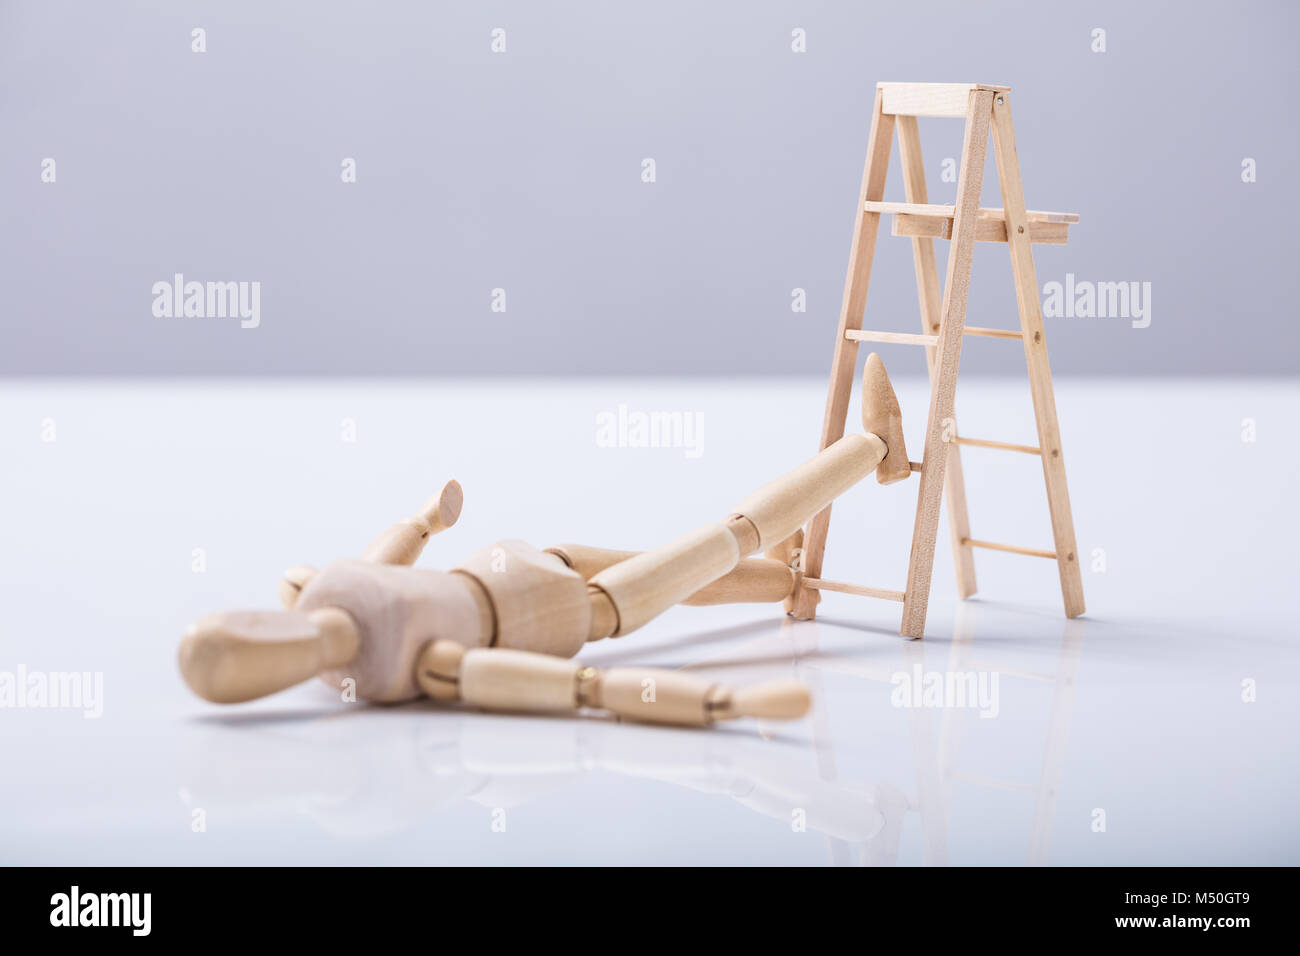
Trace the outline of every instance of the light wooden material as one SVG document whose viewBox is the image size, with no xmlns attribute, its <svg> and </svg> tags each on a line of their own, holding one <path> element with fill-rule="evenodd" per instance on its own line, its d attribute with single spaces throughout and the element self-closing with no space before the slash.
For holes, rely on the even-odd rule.
<svg viewBox="0 0 1300 956">
<path fill-rule="evenodd" d="M 766 558 L 774 561 L 787 568 L 791 578 L 789 590 L 783 599 L 784 610 L 788 613 L 793 609 L 794 599 L 800 588 L 803 578 L 804 534 L 802 528 L 778 544 L 765 550 Z"/>
<path fill-rule="evenodd" d="M 893 236 L 952 239 L 952 220 L 949 216 L 904 214 L 899 213 L 892 216 L 891 232 Z M 1028 224 L 1028 234 L 1031 243 L 1042 244 L 1063 245 L 1068 243 L 1069 233 L 1069 223 L 1031 220 Z M 975 239 L 981 242 L 1007 242 L 1006 223 L 999 220 L 981 218 L 976 222 Z"/>
<path fill-rule="evenodd" d="M 905 599 L 904 592 L 900 591 L 848 584 L 820 579 L 805 578 L 803 583 L 807 587 L 819 590 L 827 590 L 901 602 Z"/>
<path fill-rule="evenodd" d="M 901 410 L 885 367 L 877 354 L 870 353 L 864 367 L 862 393 L 862 425 L 868 436 L 878 436 L 886 444 L 886 454 L 874 470 L 880 485 L 892 484 L 910 477 L 910 464 L 904 439 Z"/>
<path fill-rule="evenodd" d="M 458 482 L 451 480 L 414 515 L 390 527 L 371 543 L 362 555 L 362 560 L 385 564 L 412 565 L 417 560 L 429 538 L 452 526 L 458 520 L 463 504 L 463 491 Z"/>
<path fill-rule="evenodd" d="M 288 568 L 283 574 L 279 583 L 278 594 L 282 606 L 286 609 L 292 609 L 295 605 L 302 590 L 318 570 L 311 566 L 299 565 Z"/>
<path fill-rule="evenodd" d="M 443 700 L 460 700 L 483 709 L 563 714 L 585 707 L 602 708 L 624 718 L 641 722 L 703 727 L 719 720 L 753 717 L 768 719 L 796 719 L 808 713 L 811 703 L 807 689 L 796 681 L 777 681 L 734 690 L 701 676 L 672 670 L 624 668 L 604 670 L 535 653 L 489 649 L 467 650 L 452 642 L 434 642 L 425 649 L 417 665 L 419 684 L 428 694 Z"/>
<path fill-rule="evenodd" d="M 964 599 L 976 592 L 976 577 L 972 550 L 961 544 L 961 539 L 970 535 L 969 519 L 961 457 L 958 449 L 950 449 L 945 495 L 958 596 Z M 928 333 L 937 333 L 940 328 L 943 305 L 941 297 L 934 243 L 930 238 L 915 237 L 912 242 L 914 266 L 917 284 L 921 328 Z M 926 183 L 918 123 L 915 117 L 901 117 L 897 124 L 900 161 L 903 174 L 905 196 L 910 204 L 926 205 L 928 201 L 928 189 Z M 926 348 L 927 373 L 933 388 L 938 369 L 936 348 Z"/>
<path fill-rule="evenodd" d="M 574 660 L 516 650 L 495 650 L 465 653 L 460 669 L 459 686 L 461 699 L 488 709 L 546 712 L 564 712 L 575 710 L 578 676 L 584 665 Z"/>
<path fill-rule="evenodd" d="M 467 649 L 457 642 L 449 640 L 436 640 L 427 644 L 417 659 L 415 679 L 420 689 L 430 698 L 444 703 L 455 702 L 461 699 L 459 679 L 461 668 Z"/>
<path fill-rule="evenodd" d="M 904 203 L 867 200 L 863 205 L 870 212 L 912 216 L 920 218 L 942 218 L 951 222 L 955 217 L 958 205 L 940 205 L 909 201 Z M 1079 223 L 1079 214 L 1048 211 L 1026 210 L 1017 224 L 1027 222 L 1068 224 Z M 1004 208 L 979 207 L 972 212 L 977 221 L 1002 222 L 1005 226 L 1006 212 Z"/>
<path fill-rule="evenodd" d="M 884 113 L 912 116 L 943 117 L 959 118 L 966 115 L 972 91 L 1006 92 L 1009 88 L 987 86 L 975 84 L 919 83 L 905 83 L 885 82 L 878 84 L 878 90 L 882 95 L 881 108 Z"/>
<path fill-rule="evenodd" d="M 295 611 L 237 612 L 205 618 L 191 628 L 181 645 L 180 664 L 185 681 L 202 697 L 220 703 L 252 699 L 282 690 L 315 676 L 339 688 L 350 688 L 358 699 L 394 703 L 419 696 L 413 672 L 415 658 L 430 640 L 448 639 L 470 646 L 489 644 L 494 630 L 493 610 L 480 588 L 466 576 L 358 561 L 336 562 L 312 577 L 299 597 Z"/>
<path fill-rule="evenodd" d="M 921 345 L 929 347 L 936 345 L 938 340 L 937 336 L 933 335 L 850 329 L 846 333 L 846 337 L 851 340 L 859 342 L 863 341 L 893 344 L 902 344 Z"/>
<path fill-rule="evenodd" d="M 892 344 L 918 345 L 932 348 L 937 345 L 938 337 L 934 335 L 890 332 L 873 330 L 848 330 L 845 337 L 856 342 L 874 342 Z M 962 335 L 1009 339 L 1023 339 L 1022 333 L 1008 330 L 966 327 Z"/>
<path fill-rule="evenodd" d="M 598 573 L 588 583 L 608 595 L 618 614 L 618 626 L 610 636 L 616 637 L 636 630 L 669 608 L 681 602 L 705 585 L 723 576 L 737 564 L 740 554 L 736 539 L 724 525 L 716 524 L 698 529 L 658 548 L 640 554 Z"/>
<path fill-rule="evenodd" d="M 493 611 L 476 587 L 463 575 L 359 561 L 341 561 L 327 566 L 309 582 L 299 599 L 297 609 L 306 612 L 324 608 L 337 608 L 347 612 L 357 624 L 362 643 L 354 659 L 325 670 L 319 676 L 334 687 L 352 686 L 358 699 L 380 702 L 394 702 L 412 699 L 420 694 L 413 677 L 415 658 L 430 640 L 449 639 L 470 646 L 486 646 L 493 638 Z"/>
<path fill-rule="evenodd" d="M 764 486 L 741 502 L 735 511 L 751 521 L 759 531 L 759 548 L 771 547 L 790 537 L 810 515 L 829 505 L 834 499 L 872 473 L 885 457 L 889 447 L 875 434 L 852 434 L 843 437 L 806 462 L 780 478 Z"/>
<path fill-rule="evenodd" d="M 924 346 L 931 379 L 931 399 L 922 461 L 908 465 L 920 478 L 901 628 L 903 635 L 919 639 L 924 631 L 941 498 L 946 496 L 959 596 L 968 597 L 976 592 L 973 549 L 988 544 L 971 538 L 959 447 L 965 445 L 1036 454 L 1042 458 L 1056 550 L 999 548 L 1025 554 L 1055 557 L 1059 563 L 1065 610 L 1070 618 L 1084 611 L 1082 588 L 1032 257 L 1033 243 L 1065 243 L 1078 214 L 1026 209 L 1015 150 L 1007 88 L 968 84 L 879 84 L 842 311 L 836 339 L 822 439 L 823 448 L 841 435 L 851 380 L 843 368 L 859 340 Z M 1022 341 L 1025 349 L 1039 437 L 1039 447 L 954 436 L 954 393 L 964 335 Z M 922 318 L 921 335 L 861 329 L 878 216 L 894 215 L 893 233 L 911 238 Z M 1011 253 L 1021 330 L 965 326 L 973 245 L 980 241 L 1006 242 Z M 929 203 L 916 116 L 962 116 L 966 122 L 956 200 L 952 206 Z M 810 522 L 806 537 L 805 575 L 791 603 L 793 617 L 814 617 L 818 590 L 829 590 L 820 574 L 830 516 L 829 508 Z M 884 201 L 883 187 L 892 127 L 897 127 L 906 202 Z M 1001 208 L 980 208 L 979 198 L 991 131 L 1003 202 Z M 933 243 L 935 238 L 951 240 L 942 298 Z M 880 589 L 860 588 L 850 592 L 880 597 Z"/>
<path fill-rule="evenodd" d="M 916 517 L 914 522 L 901 633 L 915 639 L 923 636 L 949 445 L 944 436 L 954 419 L 954 402 L 974 245 L 974 222 L 982 184 L 992 97 L 992 92 L 978 91 L 971 93 L 963 144 L 961 171 L 958 178 L 953 236 L 949 252 L 938 343 L 936 347 Z"/>
<path fill-rule="evenodd" d="M 793 537 L 803 523 L 851 487 L 888 462 L 888 473 L 880 478 L 886 484 L 910 474 L 897 400 L 881 360 L 874 354 L 868 357 L 863 379 L 863 421 L 868 433 L 844 436 L 811 459 L 743 499 L 727 523 L 705 526 L 662 546 L 607 567 L 591 577 L 593 617 L 598 613 L 605 622 L 588 633 L 591 639 L 625 635 L 729 573 L 746 553 L 779 545 Z M 876 431 L 889 436 L 889 445 Z M 608 608 L 613 608 L 612 629 Z"/>
<path fill-rule="evenodd" d="M 1011 451 L 1028 454 L 1041 455 L 1041 449 L 1031 446 L 988 440 L 975 439 L 960 437 L 952 438 L 952 443 L 959 445 Z"/>
<path fill-rule="evenodd" d="M 871 267 L 881 214 L 867 210 L 867 203 L 883 199 L 894 121 L 894 116 L 882 111 L 882 92 L 879 87 L 876 94 L 845 285 L 838 327 L 836 332 L 829 393 L 818 447 L 824 449 L 843 437 L 859 345 L 846 336 L 848 330 L 861 329 L 870 281 Z M 804 573 L 814 579 L 820 576 L 831 512 L 829 505 L 815 516 L 805 532 Z M 790 613 L 797 618 L 813 618 L 819 598 L 815 590 L 803 587 L 796 593 Z"/>
<path fill-rule="evenodd" d="M 1030 556 L 1042 557 L 1055 560 L 1058 555 L 1054 552 L 1040 549 L 1036 549 L 967 538 L 964 543 L 969 546 Z"/>
<path fill-rule="evenodd" d="M 421 694 L 448 701 L 462 694 L 437 675 L 461 666 L 462 657 L 445 645 L 523 650 L 568 658 L 587 640 L 628 633 L 713 584 L 712 602 L 752 596 L 760 586 L 769 600 L 785 600 L 798 581 L 798 572 L 778 559 L 758 559 L 738 571 L 741 557 L 773 542 L 785 548 L 798 541 L 801 523 L 881 465 L 908 473 L 900 410 L 883 364 L 875 354 L 868 358 L 863 384 L 863 421 L 882 434 L 850 435 L 745 500 L 732 516 L 660 547 L 615 561 L 597 548 L 543 553 L 520 541 L 502 541 L 476 552 L 450 573 L 419 570 L 375 558 L 405 559 L 405 548 L 371 550 L 369 559 L 337 562 L 316 573 L 293 574 L 303 582 L 294 611 L 227 615 L 201 621 L 182 644 L 181 670 L 195 692 L 219 702 L 250 699 L 283 689 L 315 675 L 355 692 L 355 698 L 381 702 L 405 701 Z M 508 702 L 526 709 L 554 709 L 565 699 L 554 688 L 571 669 L 508 656 L 487 663 L 467 696 L 498 707 Z M 736 717 L 752 706 L 697 693 L 698 686 L 672 672 L 663 678 L 664 695 L 649 720 L 698 724 L 720 706 Z M 623 677 L 614 672 L 603 686 L 609 708 L 628 714 Z M 606 564 L 587 581 L 571 564 Z M 434 642 L 442 646 L 432 657 L 425 653 Z"/>
<path fill-rule="evenodd" d="M 508 648 L 523 648 L 567 657 L 577 652 L 588 637 L 591 613 L 586 581 L 555 556 L 538 550 L 521 541 L 502 541 L 474 553 L 452 573 L 470 577 L 480 585 L 489 598 L 493 613 L 492 646 Z"/>
<path fill-rule="evenodd" d="M 1057 414 L 1031 244 L 1018 229 L 1026 220 L 1021 177 L 1013 129 L 1009 96 L 1000 96 L 993 106 L 992 122 L 995 156 L 1011 242 L 1009 246 L 1040 448 L 1059 573 L 1067 618 L 1074 618 L 1084 613 L 1085 605 Z"/>
<path fill-rule="evenodd" d="M 354 659 L 360 650 L 361 637 L 354 620 L 338 609 L 324 609 L 309 614 L 286 612 L 233 612 L 206 617 L 190 627 L 179 649 L 180 670 L 189 687 L 200 696 L 217 703 L 243 702 L 270 694 L 308 679 L 329 668 L 343 666 Z"/>
<path fill-rule="evenodd" d="M 788 598 L 795 587 L 796 572 L 788 566 L 788 561 L 752 557 L 740 560 L 731 571 L 687 597 L 679 603 L 690 606 L 708 606 L 722 604 L 779 602 Z M 546 549 L 547 553 L 555 554 L 587 580 L 613 565 L 637 556 L 640 552 L 600 548 L 582 545 L 567 544 Z"/>
<path fill-rule="evenodd" d="M 407 566 L 413 565 L 422 552 L 429 538 L 455 524 L 463 508 L 463 490 L 457 481 L 451 480 L 413 516 L 390 527 L 372 542 L 362 554 L 362 560 L 378 563 Z M 317 570 L 309 566 L 295 566 L 285 570 L 279 585 L 279 595 L 282 606 L 293 609 L 302 590 Z"/>
<path fill-rule="evenodd" d="M 603 707 L 634 721 L 702 726 L 711 723 L 712 702 L 710 696 L 716 686 L 714 682 L 696 675 L 670 671 L 663 672 L 657 677 L 648 677 L 635 670 L 619 668 L 602 673 L 591 697 L 593 705 Z"/>
<path fill-rule="evenodd" d="M 1016 330 L 1010 330 L 982 327 L 975 327 L 967 325 L 964 329 L 964 334 L 970 336 L 976 336 L 1018 340 L 1023 338 L 1023 332 Z"/>
</svg>

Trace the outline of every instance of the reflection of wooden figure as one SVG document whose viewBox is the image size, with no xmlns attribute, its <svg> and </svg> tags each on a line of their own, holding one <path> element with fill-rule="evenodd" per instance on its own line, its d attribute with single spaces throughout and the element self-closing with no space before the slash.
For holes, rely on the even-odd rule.
<svg viewBox="0 0 1300 956">
<path fill-rule="evenodd" d="M 180 648 L 181 671 L 193 691 L 214 702 L 245 701 L 278 691 L 318 675 L 339 686 L 351 678 L 358 697 L 384 703 L 425 696 L 495 709 L 562 712 L 590 706 L 642 721 L 697 725 L 743 716 L 790 718 L 802 716 L 810 706 L 806 688 L 790 680 L 735 691 L 691 674 L 619 668 L 603 672 L 568 659 L 587 641 L 627 635 L 678 603 L 786 602 L 801 584 L 792 560 L 804 522 L 874 471 L 882 484 L 904 479 L 910 474 L 897 401 L 882 363 L 874 354 L 867 359 L 863 385 L 863 435 L 846 435 L 800 466 L 746 498 L 725 521 L 707 525 L 649 552 L 633 554 L 570 545 L 542 552 L 515 540 L 483 548 L 450 573 L 410 568 L 428 537 L 457 520 L 460 488 L 453 483 L 420 514 L 388 530 L 359 561 L 339 561 L 317 573 L 302 567 L 289 571 L 280 596 L 293 609 L 279 612 L 233 612 L 205 618 L 191 628 Z M 760 550 L 781 556 L 745 559 Z"/>
<path fill-rule="evenodd" d="M 392 733 L 376 735 L 371 723 L 329 719 L 327 732 L 319 719 L 307 719 L 296 729 L 278 722 L 236 735 L 213 733 L 183 755 L 181 792 L 186 805 L 224 813 L 305 813 L 331 834 L 352 837 L 405 833 L 440 809 L 466 800 L 492 810 L 513 808 L 579 788 L 587 775 L 604 774 L 660 782 L 712 797 L 725 798 L 789 830 L 796 809 L 810 833 L 823 833 L 834 842 L 861 847 L 861 854 L 884 863 L 895 863 L 903 816 L 892 788 L 846 786 L 821 779 L 794 748 L 767 745 L 760 737 L 741 734 L 666 735 L 651 727 L 611 726 L 602 721 L 530 721 L 524 718 L 485 722 L 459 718 L 439 721 L 398 720 Z M 502 862 L 490 851 L 481 862 Z"/>
</svg>

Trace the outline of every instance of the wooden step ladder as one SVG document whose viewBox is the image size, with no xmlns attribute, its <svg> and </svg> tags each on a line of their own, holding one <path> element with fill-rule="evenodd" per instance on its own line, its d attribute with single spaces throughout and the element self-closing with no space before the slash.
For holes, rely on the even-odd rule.
<svg viewBox="0 0 1300 956">
<path fill-rule="evenodd" d="M 1009 88 L 974 84 L 880 83 L 877 88 L 820 444 L 823 449 L 843 437 L 860 341 L 920 345 L 926 350 L 931 392 L 922 460 L 911 467 L 921 477 L 905 591 L 866 587 L 825 580 L 821 575 L 831 507 L 815 516 L 806 530 L 802 558 L 803 580 L 790 607 L 793 617 L 814 618 L 820 589 L 902 601 L 901 633 L 910 638 L 923 637 L 942 495 L 946 494 L 959 595 L 964 598 L 975 594 L 974 547 L 1054 559 L 1058 565 L 1066 615 L 1071 619 L 1085 613 L 1080 571 L 1031 244 L 1064 244 L 1078 215 L 1026 210 L 1012 124 Z M 959 453 L 960 444 L 1041 456 L 1054 540 L 1054 551 L 1008 545 L 972 538 Z M 955 429 L 954 398 L 963 338 L 968 335 L 1023 341 L 1038 435 L 1038 447 L 960 437 Z M 867 332 L 862 325 L 879 222 L 883 214 L 893 215 L 892 234 L 912 238 L 923 333 Z M 1020 319 L 1020 331 L 966 326 L 965 321 L 974 244 L 979 241 L 1008 243 Z M 954 205 L 928 204 L 917 117 L 965 118 L 966 123 Z M 990 126 L 1003 204 L 1001 209 L 979 208 Z M 896 126 L 906 203 L 884 202 L 884 186 Z M 951 240 L 944 289 L 940 300 L 934 239 Z"/>
</svg>

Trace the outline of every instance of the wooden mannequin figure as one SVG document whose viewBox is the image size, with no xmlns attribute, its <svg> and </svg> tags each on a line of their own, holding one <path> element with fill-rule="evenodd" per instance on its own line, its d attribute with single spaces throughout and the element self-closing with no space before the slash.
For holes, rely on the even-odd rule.
<svg viewBox="0 0 1300 956">
<path fill-rule="evenodd" d="M 809 710 L 809 693 L 796 681 L 778 681 L 735 690 L 683 672 L 632 668 L 600 670 L 570 659 L 587 641 L 628 635 L 674 605 L 790 601 L 801 581 L 796 556 L 805 522 L 874 471 L 883 485 L 910 475 L 898 404 L 881 360 L 874 353 L 866 361 L 863 382 L 863 435 L 848 435 L 744 500 L 730 516 L 643 554 L 571 545 L 540 551 L 520 541 L 503 541 L 480 550 L 450 572 L 411 568 L 429 537 L 455 523 L 461 508 L 461 487 L 452 481 L 416 515 L 386 530 L 358 560 L 338 561 L 319 571 L 299 566 L 287 572 L 280 589 L 284 612 L 230 612 L 205 618 L 192 626 L 180 646 L 180 671 L 196 694 L 218 703 L 252 700 L 317 676 L 337 686 L 351 678 L 359 699 L 396 703 L 424 696 L 494 709 L 562 713 L 590 706 L 646 722 L 698 725 L 739 717 L 797 718 Z"/>
</svg>

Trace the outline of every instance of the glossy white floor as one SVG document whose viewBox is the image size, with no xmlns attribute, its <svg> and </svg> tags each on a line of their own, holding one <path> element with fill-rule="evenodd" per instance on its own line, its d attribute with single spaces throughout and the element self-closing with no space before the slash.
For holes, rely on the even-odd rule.
<svg viewBox="0 0 1300 956">
<path fill-rule="evenodd" d="M 273 606 L 281 567 L 350 555 L 454 475 L 467 490 L 462 522 L 432 542 L 421 563 L 440 567 L 499 537 L 644 548 L 727 513 L 736 501 L 815 451 L 823 398 L 821 381 L 719 383 L 223 384 L 6 384 L 0 387 L 3 622 L 0 626 L 0 672 L 103 672 L 102 717 L 86 718 L 79 709 L 0 708 L 0 863 L 445 863 L 968 864 L 1300 863 L 1296 577 L 1298 385 L 1277 383 L 1057 382 L 1089 614 L 1064 621 L 1054 564 L 1038 558 L 978 552 L 979 598 L 958 603 L 943 530 L 925 642 L 898 638 L 898 604 L 830 593 L 816 623 L 793 624 L 769 607 L 678 608 L 633 637 L 590 647 L 590 661 L 684 667 L 739 682 L 796 674 L 816 692 L 815 713 L 791 725 L 740 723 L 705 732 L 626 726 L 597 718 L 548 719 L 343 704 L 318 684 L 225 710 L 192 698 L 175 671 L 176 640 L 191 618 L 225 607 Z M 903 587 L 916 481 L 882 489 L 870 480 L 836 505 L 825 576 L 887 588 Z M 1051 547 L 1039 461 L 1027 455 L 964 449 L 973 528 L 979 538 Z M 965 380 L 957 405 L 964 434 L 1034 444 L 1026 384 Z M 596 416 L 619 407 L 700 414 L 704 427 L 697 449 L 599 447 Z M 988 697 L 978 707 L 898 707 L 894 676 L 920 669 L 982 677 Z M 927 396 L 921 380 L 897 379 L 915 459 Z M 1254 420 L 1255 441 L 1243 441 L 1243 419 Z"/>
</svg>

